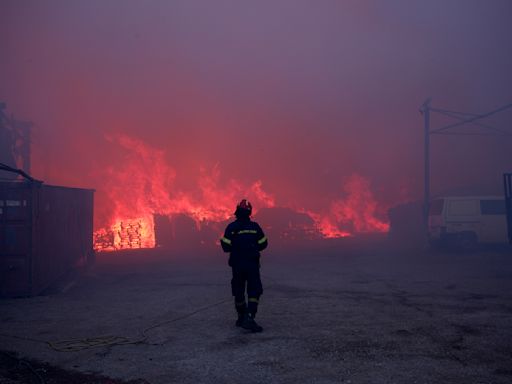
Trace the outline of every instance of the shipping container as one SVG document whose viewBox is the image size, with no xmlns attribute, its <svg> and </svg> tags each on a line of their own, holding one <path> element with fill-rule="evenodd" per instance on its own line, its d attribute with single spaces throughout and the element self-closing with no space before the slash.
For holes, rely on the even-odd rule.
<svg viewBox="0 0 512 384">
<path fill-rule="evenodd" d="M 0 181 L 0 297 L 14 297 L 38 295 L 57 281 L 77 268 L 89 264 L 94 260 L 93 243 L 93 204 L 94 190 L 47 185 L 36 181 Z"/>
</svg>

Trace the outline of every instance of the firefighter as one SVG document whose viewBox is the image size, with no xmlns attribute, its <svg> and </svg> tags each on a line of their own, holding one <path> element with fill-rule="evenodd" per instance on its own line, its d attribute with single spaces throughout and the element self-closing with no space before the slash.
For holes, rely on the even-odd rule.
<svg viewBox="0 0 512 384">
<path fill-rule="evenodd" d="M 264 250 L 268 244 L 267 239 L 258 223 L 251 220 L 252 206 L 245 198 L 237 205 L 235 213 L 236 220 L 227 226 L 224 235 L 220 240 L 221 245 L 223 250 L 230 253 L 228 265 L 232 268 L 232 278 L 231 282 L 232 294 L 235 300 L 235 306 L 238 316 L 235 325 L 254 332 L 260 332 L 264 329 L 255 322 L 255 317 L 258 307 L 259 299 L 263 292 L 260 276 L 260 251 Z M 248 302 L 246 303 L 245 293 L 247 284 L 247 290 Z"/>
</svg>

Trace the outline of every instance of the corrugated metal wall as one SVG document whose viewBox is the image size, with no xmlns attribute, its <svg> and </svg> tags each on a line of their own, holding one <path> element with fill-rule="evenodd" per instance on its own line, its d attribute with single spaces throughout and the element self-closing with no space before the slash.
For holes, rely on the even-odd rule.
<svg viewBox="0 0 512 384">
<path fill-rule="evenodd" d="M 0 297 L 11 297 L 37 295 L 72 269 L 93 259 L 93 190 L 61 187 L 28 182 L 1 182 L 0 187 Z"/>
</svg>

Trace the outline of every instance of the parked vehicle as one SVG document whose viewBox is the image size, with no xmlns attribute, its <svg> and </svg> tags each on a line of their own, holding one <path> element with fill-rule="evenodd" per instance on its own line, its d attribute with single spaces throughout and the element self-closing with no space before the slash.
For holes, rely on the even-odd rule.
<svg viewBox="0 0 512 384">
<path fill-rule="evenodd" d="M 470 248 L 479 244 L 504 244 L 508 242 L 506 210 L 505 199 L 500 196 L 478 196 L 474 197 L 444 197 L 434 200 L 431 204 L 429 216 L 429 239 L 432 245 L 454 245 L 463 248 Z"/>
</svg>

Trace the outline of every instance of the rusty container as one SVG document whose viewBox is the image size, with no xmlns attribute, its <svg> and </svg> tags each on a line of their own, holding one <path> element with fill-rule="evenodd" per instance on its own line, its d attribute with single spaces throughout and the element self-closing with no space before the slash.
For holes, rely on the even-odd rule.
<svg viewBox="0 0 512 384">
<path fill-rule="evenodd" d="M 40 294 L 57 281 L 77 268 L 92 262 L 94 257 L 93 244 L 93 204 L 94 190 L 47 185 L 39 182 L 21 181 L 0 182 L 0 297 L 15 297 L 32 296 Z"/>
</svg>

